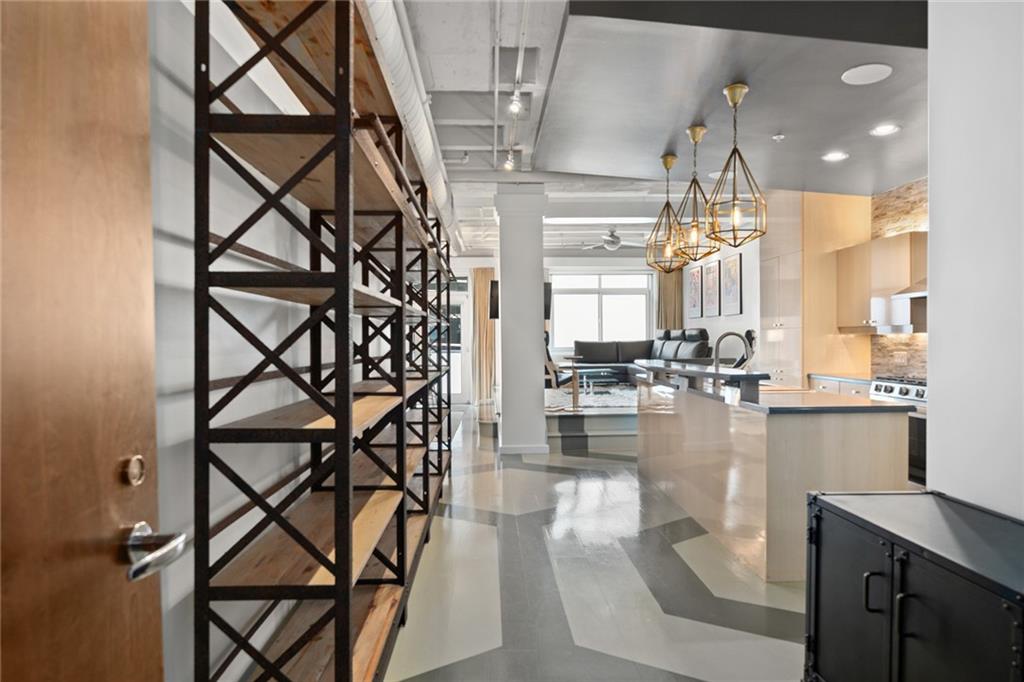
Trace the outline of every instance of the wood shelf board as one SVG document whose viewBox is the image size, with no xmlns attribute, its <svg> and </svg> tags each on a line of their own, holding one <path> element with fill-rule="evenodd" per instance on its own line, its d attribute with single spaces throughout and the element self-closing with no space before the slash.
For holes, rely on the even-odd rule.
<svg viewBox="0 0 1024 682">
<path fill-rule="evenodd" d="M 366 455 L 357 452 L 352 455 L 351 474 L 352 485 L 392 485 L 393 481 Z M 410 481 L 422 463 L 423 458 L 427 450 L 421 446 L 411 446 L 406 448 L 406 484 Z M 376 454 L 391 467 L 396 467 L 397 463 L 396 451 L 394 447 L 373 447 Z M 329 485 L 333 483 L 333 476 L 325 483 Z"/>
<path fill-rule="evenodd" d="M 335 429 L 335 419 L 326 413 L 314 402 L 308 399 L 232 422 L 215 428 L 234 429 Z M 400 396 L 372 395 L 356 397 L 352 403 L 352 416 L 353 434 L 358 435 L 381 420 L 395 407 L 403 402 Z"/>
<path fill-rule="evenodd" d="M 333 585 L 335 581 L 333 574 L 274 523 L 266 532 L 252 542 L 210 581 L 212 586 L 295 585 Z M 352 494 L 352 568 L 354 579 L 360 575 L 398 508 L 402 495 L 399 491 L 359 491 Z M 333 492 L 313 492 L 295 504 L 285 515 L 289 522 L 332 561 L 335 557 L 334 544 L 334 513 L 335 497 Z"/>
<path fill-rule="evenodd" d="M 334 38 L 335 7 L 333 3 L 327 3 L 284 41 L 284 45 L 291 55 L 324 85 L 333 92 L 335 55 Z M 358 109 L 392 117 L 396 113 L 380 66 L 374 54 L 363 16 L 364 7 L 357 5 L 353 29 L 353 100 Z M 243 0 L 238 4 L 269 33 L 273 35 L 306 8 L 306 2 L 268 2 L 264 0 Z M 315 90 L 274 52 L 269 58 L 285 82 L 310 113 L 330 114 L 333 109 Z"/>
<path fill-rule="evenodd" d="M 382 395 L 392 394 L 394 390 L 390 383 L 382 379 L 372 379 L 368 380 L 364 380 L 353 383 L 352 390 L 354 395 Z M 422 379 L 408 379 L 405 383 L 405 393 L 406 397 L 414 395 L 424 388 L 428 382 Z"/>
<path fill-rule="evenodd" d="M 387 211 L 404 216 L 403 243 L 407 249 L 428 248 L 431 270 L 439 270 L 447 275 L 449 271 L 439 253 L 431 247 L 432 241 L 394 175 L 389 163 L 378 148 L 371 132 L 366 129 L 355 129 L 352 134 L 352 167 L 354 210 L 359 211 Z M 309 159 L 331 140 L 331 136 L 310 134 L 287 134 L 215 133 L 213 137 L 277 185 L 283 184 Z M 334 207 L 334 164 L 332 153 L 295 185 L 290 194 L 311 210 L 333 211 Z M 356 216 L 353 222 L 353 243 L 363 246 L 375 238 L 390 219 L 377 216 Z M 385 249 L 396 245 L 392 231 L 378 240 L 376 246 Z"/>
<path fill-rule="evenodd" d="M 281 286 L 231 286 L 227 289 L 305 305 L 315 306 L 322 305 L 335 293 L 335 287 Z M 401 304 L 397 299 L 361 284 L 352 283 L 353 310 L 354 314 L 392 314 Z"/>
<path fill-rule="evenodd" d="M 353 627 L 357 633 L 353 647 L 353 680 L 368 682 L 374 679 L 402 603 L 403 587 L 395 585 L 366 586 L 360 585 L 353 588 L 351 616 Z M 335 663 L 332 626 L 328 625 L 285 667 L 284 673 L 293 679 L 316 681 L 333 679 Z M 305 601 L 299 603 L 276 634 L 266 652 L 271 659 L 282 652 L 327 610 L 330 601 Z M 425 514 L 410 514 L 407 523 L 407 554 L 407 565 L 410 573 L 416 568 L 424 546 L 423 540 L 428 524 L 435 516 L 444 474 L 431 474 L 430 512 Z M 386 531 L 379 548 L 394 560 L 396 534 Z M 364 574 L 378 576 L 384 575 L 382 566 L 376 559 L 372 559 Z M 256 679 L 258 672 L 249 679 Z"/>
</svg>

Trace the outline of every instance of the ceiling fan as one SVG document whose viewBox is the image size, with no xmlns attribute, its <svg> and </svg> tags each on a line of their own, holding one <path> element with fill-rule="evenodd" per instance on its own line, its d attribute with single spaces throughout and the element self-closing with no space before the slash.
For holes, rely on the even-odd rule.
<svg viewBox="0 0 1024 682">
<path fill-rule="evenodd" d="M 601 237 L 602 241 L 596 244 L 586 245 L 581 248 L 584 250 L 590 250 L 602 248 L 608 251 L 617 251 L 620 247 L 645 248 L 644 244 L 632 242 L 624 241 L 616 233 L 616 228 L 609 228 L 608 234 Z"/>
</svg>

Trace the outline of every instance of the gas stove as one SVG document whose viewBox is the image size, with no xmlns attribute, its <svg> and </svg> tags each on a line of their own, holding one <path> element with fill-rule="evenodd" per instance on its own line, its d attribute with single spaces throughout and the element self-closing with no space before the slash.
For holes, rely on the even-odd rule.
<svg viewBox="0 0 1024 682">
<path fill-rule="evenodd" d="M 927 403 L 927 381 L 923 378 L 909 377 L 878 376 L 872 382 L 870 392 L 871 399 L 916 403 Z"/>
</svg>

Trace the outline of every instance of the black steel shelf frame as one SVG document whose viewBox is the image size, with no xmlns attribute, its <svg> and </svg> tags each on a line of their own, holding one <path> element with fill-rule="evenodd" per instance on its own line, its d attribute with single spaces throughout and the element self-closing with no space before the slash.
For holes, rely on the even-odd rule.
<svg viewBox="0 0 1024 682">
<path fill-rule="evenodd" d="M 405 171 L 405 140 L 399 120 L 385 116 L 353 117 L 353 51 L 354 5 L 348 0 L 334 3 L 335 77 L 332 89 L 311 73 L 286 49 L 284 42 L 328 3 L 313 1 L 273 36 L 235 0 L 226 1 L 229 9 L 260 45 L 257 52 L 218 84 L 210 81 L 209 0 L 198 0 L 195 13 L 195 479 L 195 680 L 219 680 L 242 652 L 248 656 L 259 679 L 287 680 L 286 665 L 326 627 L 333 627 L 335 680 L 349 682 L 352 677 L 352 585 L 407 584 L 426 539 L 407 549 L 407 521 L 409 513 L 433 513 L 430 472 L 445 473 L 440 451 L 451 448 L 449 291 L 450 250 L 439 221 L 429 219 L 426 185 L 411 183 Z M 334 585 L 271 584 L 251 585 L 214 584 L 214 579 L 270 528 L 281 530 L 334 577 Z M 215 427 L 211 424 L 248 386 L 268 380 L 287 380 L 334 421 L 334 428 Z M 243 114 L 225 94 L 263 59 L 275 56 L 333 107 L 333 114 L 299 115 Z M 273 346 L 264 343 L 215 294 L 222 286 L 239 289 L 265 287 L 334 289 L 324 302 L 307 306 L 308 317 Z M 217 139 L 219 133 L 254 135 L 328 135 L 331 139 L 279 186 L 268 186 Z M 372 130 L 415 214 L 417 225 L 410 227 L 406 212 L 357 211 L 352 182 L 352 132 L 357 128 Z M 393 520 L 395 555 L 375 548 L 373 556 L 384 575 L 352 576 L 353 491 L 404 490 Z M 211 445 L 254 442 L 309 444 L 309 462 L 261 492 L 253 488 Z M 217 159 L 260 195 L 261 206 L 225 236 L 211 232 L 211 158 Z M 309 244 L 308 269 L 242 245 L 239 240 L 266 215 L 282 216 Z M 323 615 L 272 659 L 253 642 L 274 611 L 306 599 L 324 601 Z M 219 378 L 210 376 L 210 311 L 260 353 L 262 360 L 245 375 Z M 311 495 L 333 496 L 334 559 L 298 530 L 288 517 L 288 511 Z M 309 206 L 308 220 L 302 219 L 283 200 L 321 163 L 334 163 L 333 207 Z M 374 381 L 375 394 L 398 396 L 401 402 L 382 419 L 354 434 L 353 413 L 354 366 L 361 367 L 361 379 Z M 246 503 L 214 523 L 210 515 L 210 471 L 216 471 L 242 492 Z M 400 302 L 388 313 L 353 317 L 353 281 Z M 211 557 L 210 539 L 258 508 L 264 516 L 225 551 Z M 227 601 L 265 602 L 245 628 L 234 627 L 214 606 Z M 229 251 L 275 269 L 247 272 L 213 270 L 214 263 Z M 366 458 L 380 470 L 380 478 L 356 483 L 352 478 L 353 458 Z M 291 366 L 283 356 L 304 336 L 310 340 L 308 366 Z M 355 248 L 355 220 L 372 217 L 383 223 L 372 237 Z M 218 661 L 211 660 L 210 635 L 216 629 L 234 644 Z M 424 455 L 415 471 L 407 471 L 406 447 L 421 447 Z M 407 229 L 419 229 L 416 249 L 406 245 Z M 395 619 L 387 642 L 393 643 L 399 618 Z M 384 449 L 393 449 L 394 461 L 388 462 Z M 403 589 L 401 603 L 404 611 L 409 589 Z"/>
</svg>

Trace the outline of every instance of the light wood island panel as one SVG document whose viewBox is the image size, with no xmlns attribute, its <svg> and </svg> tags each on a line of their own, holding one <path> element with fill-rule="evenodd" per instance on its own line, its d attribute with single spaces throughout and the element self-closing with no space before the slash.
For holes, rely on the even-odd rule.
<svg viewBox="0 0 1024 682">
<path fill-rule="evenodd" d="M 785 409 L 806 404 L 808 411 L 773 413 L 683 390 L 643 383 L 639 384 L 638 461 L 640 475 L 663 490 L 732 553 L 767 581 L 797 581 L 804 580 L 806 548 L 806 491 L 908 490 L 908 418 L 905 412 L 870 412 L 871 401 L 847 396 L 791 391 L 761 394 L 761 407 Z"/>
</svg>

